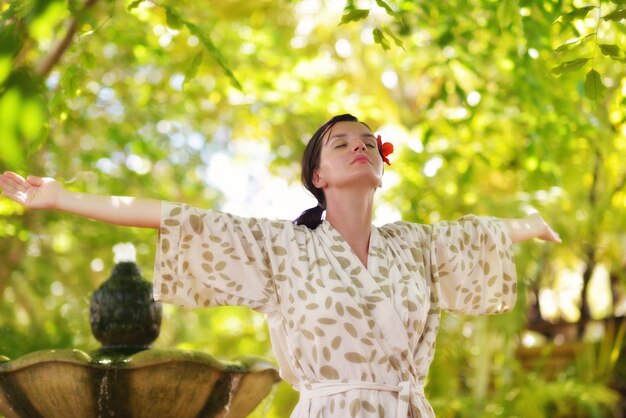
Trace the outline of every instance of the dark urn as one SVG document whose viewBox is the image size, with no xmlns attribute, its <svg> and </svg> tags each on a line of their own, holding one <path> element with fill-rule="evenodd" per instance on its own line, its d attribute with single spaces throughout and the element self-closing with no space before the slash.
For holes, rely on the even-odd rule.
<svg viewBox="0 0 626 418">
<path fill-rule="evenodd" d="M 143 279 L 137 266 L 134 262 L 124 261 L 116 264 L 111 275 L 92 295 L 90 309 L 90 321 L 92 332 L 96 339 L 102 343 L 102 351 L 114 350 L 119 353 L 121 349 L 128 354 L 149 348 L 150 344 L 159 336 L 162 314 L 161 304 L 153 299 L 151 283 Z"/>
</svg>

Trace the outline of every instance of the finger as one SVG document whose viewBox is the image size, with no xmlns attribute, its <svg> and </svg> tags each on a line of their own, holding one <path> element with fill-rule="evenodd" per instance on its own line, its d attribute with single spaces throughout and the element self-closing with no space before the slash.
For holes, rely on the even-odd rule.
<svg viewBox="0 0 626 418">
<path fill-rule="evenodd" d="M 16 173 L 10 171 L 6 171 L 8 172 L 5 172 L 3 177 L 13 185 L 14 187 L 19 188 L 30 187 L 30 186 L 23 177 L 19 175 Z"/>
<path fill-rule="evenodd" d="M 549 241 L 553 242 L 560 243 L 562 242 L 559 234 L 554 231 L 555 230 L 550 229 L 549 240 Z"/>
<path fill-rule="evenodd" d="M 28 176 L 27 176 L 26 180 L 30 185 L 38 187 L 43 185 L 44 181 L 43 182 L 43 178 L 35 176 L 30 175 Z"/>
<path fill-rule="evenodd" d="M 0 177 L 0 189 L 1 189 L 5 191 L 14 193 L 18 190 L 18 186 L 15 182 L 15 181 L 3 175 L 1 176 Z"/>
<path fill-rule="evenodd" d="M 6 171 L 4 174 L 5 176 L 18 182 L 25 182 L 25 178 L 16 173 L 11 171 Z"/>
<path fill-rule="evenodd" d="M 2 195 L 14 201 L 23 205 L 24 201 L 23 194 L 18 192 L 19 193 L 14 193 L 6 191 L 2 191 Z"/>
</svg>

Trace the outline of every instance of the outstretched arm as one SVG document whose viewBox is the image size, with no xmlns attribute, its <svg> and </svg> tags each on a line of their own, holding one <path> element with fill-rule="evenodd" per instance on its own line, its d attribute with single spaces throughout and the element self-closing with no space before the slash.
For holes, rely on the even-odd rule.
<svg viewBox="0 0 626 418">
<path fill-rule="evenodd" d="M 8 171 L 0 175 L 0 186 L 3 195 L 31 209 L 39 209 L 58 210 L 116 225 L 151 228 L 160 228 L 160 217 L 161 201 L 153 199 L 136 198 L 132 197 L 95 195 L 69 191 L 64 188 L 60 183 L 51 178 L 44 178 L 33 176 L 23 177 L 13 172 Z"/>
<path fill-rule="evenodd" d="M 537 238 L 546 241 L 560 243 L 561 241 L 559 236 L 545 221 L 537 212 L 525 218 L 519 219 L 502 219 L 508 229 L 512 242 L 515 243 L 533 238 Z"/>
</svg>

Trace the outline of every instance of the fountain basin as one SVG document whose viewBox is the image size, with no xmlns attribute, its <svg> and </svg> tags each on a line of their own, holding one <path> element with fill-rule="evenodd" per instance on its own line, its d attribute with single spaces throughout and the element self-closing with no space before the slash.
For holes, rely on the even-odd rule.
<svg viewBox="0 0 626 418">
<path fill-rule="evenodd" d="M 267 396 L 274 384 L 280 380 L 277 371 L 266 361 L 256 358 L 244 358 L 232 363 L 222 363 L 206 353 L 175 350 L 145 350 L 129 355 L 98 352 L 91 355 L 75 349 L 37 351 L 13 360 L 0 356 L 0 413 L 7 418 L 65 418 L 69 417 L 88 418 L 120 417 L 127 418 L 174 418 L 245 417 Z"/>
</svg>

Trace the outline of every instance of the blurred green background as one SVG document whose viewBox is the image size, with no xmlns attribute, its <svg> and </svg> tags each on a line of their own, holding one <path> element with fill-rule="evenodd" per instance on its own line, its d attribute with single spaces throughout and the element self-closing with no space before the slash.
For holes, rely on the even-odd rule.
<svg viewBox="0 0 626 418">
<path fill-rule="evenodd" d="M 564 244 L 526 243 L 515 247 L 520 295 L 515 311 L 495 317 L 444 316 L 426 392 L 439 417 L 624 417 L 623 317 L 626 310 L 626 66 L 626 6 L 624 0 L 601 1 L 455 0 L 436 2 L 398 1 L 226 0 L 217 2 L 75 1 L 18 0 L 0 3 L 0 169 L 56 177 L 74 191 L 152 197 L 206 207 L 229 208 L 229 195 L 217 176 L 208 174 L 217 154 L 246 171 L 258 148 L 270 162 L 243 175 L 299 182 L 299 158 L 310 135 L 331 115 L 348 112 L 358 116 L 396 145 L 377 207 L 378 219 L 397 218 L 426 223 L 470 213 L 515 218 L 537 209 L 561 235 Z M 120 242 L 133 242 L 144 276 L 151 280 L 156 232 L 109 226 L 59 213 L 26 211 L 7 199 L 0 199 L 0 354 L 12 358 L 40 349 L 74 347 L 89 351 L 98 347 L 88 326 L 89 296 L 108 276 L 113 265 L 112 246 Z M 154 347 L 200 350 L 226 360 L 241 355 L 272 356 L 263 316 L 237 307 L 189 311 L 166 306 L 162 332 Z M 253 416 L 287 417 L 298 397 L 284 382 Z M 273 196 L 251 179 L 252 194 L 257 186 L 269 203 Z"/>
</svg>

